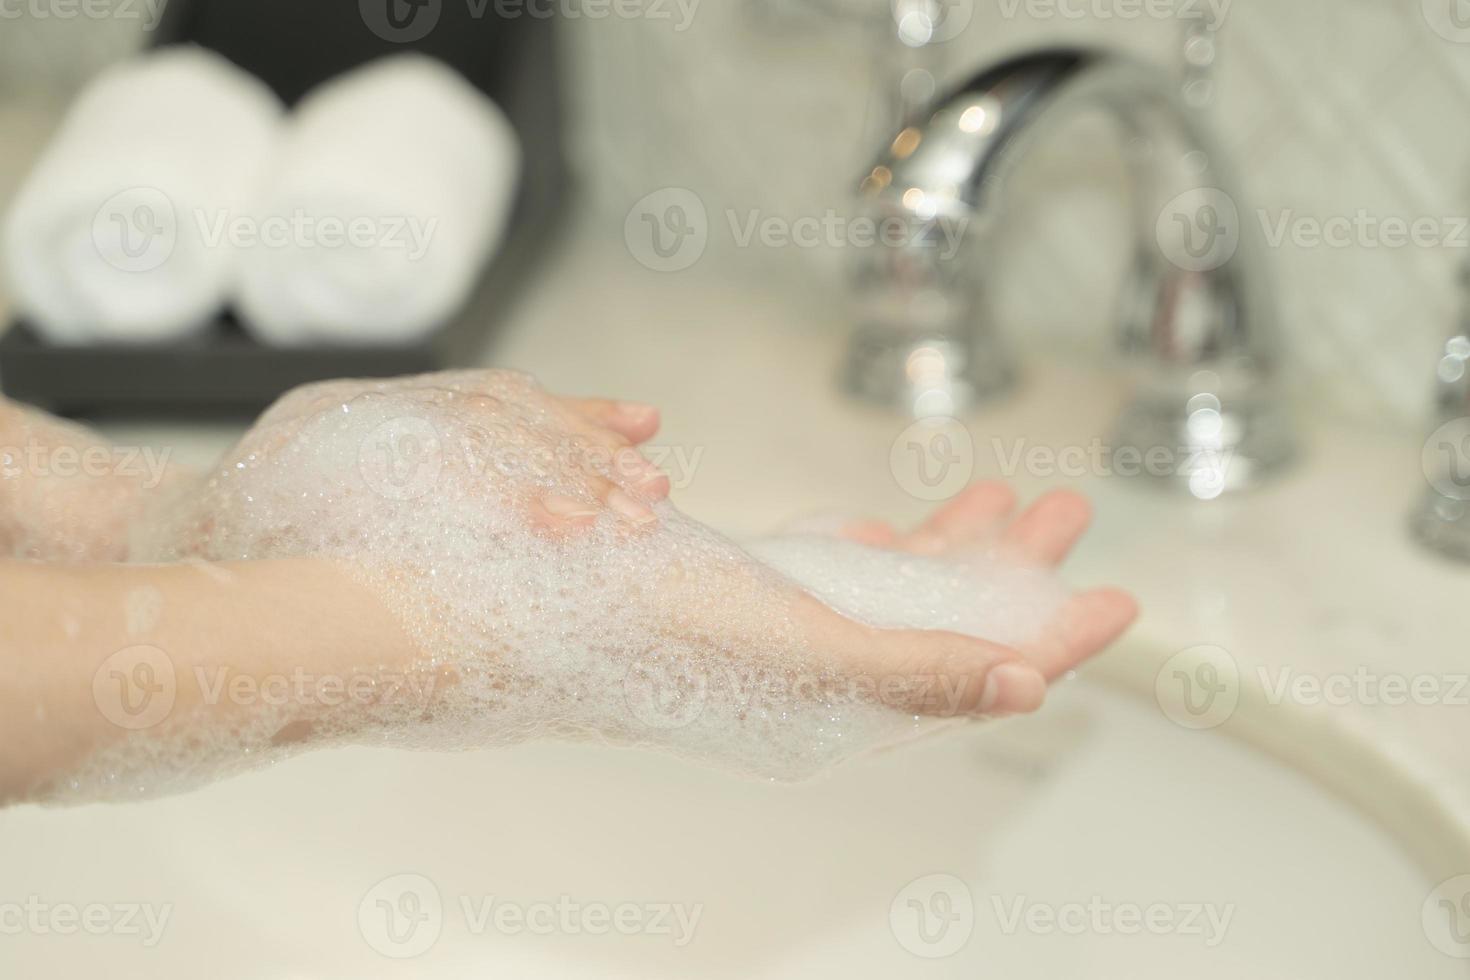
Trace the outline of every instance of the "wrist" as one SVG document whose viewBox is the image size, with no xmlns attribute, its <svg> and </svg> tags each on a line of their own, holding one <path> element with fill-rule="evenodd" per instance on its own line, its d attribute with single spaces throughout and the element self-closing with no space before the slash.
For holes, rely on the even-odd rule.
<svg viewBox="0 0 1470 980">
<path fill-rule="evenodd" d="M 267 758 L 273 745 L 308 740 L 324 730 L 339 738 L 371 725 L 384 694 L 383 676 L 412 670 L 414 649 L 388 609 L 344 567 L 320 560 L 290 559 L 209 565 L 202 563 L 155 566 L 102 564 L 46 565 L 0 560 L 0 616 L 12 627 L 0 634 L 0 667 L 8 676 L 0 689 L 0 798 L 65 795 L 65 777 L 79 777 L 83 797 L 111 795 L 175 776 L 157 761 L 178 758 L 187 779 L 258 756 Z M 413 697 L 416 690 L 393 688 L 394 697 Z M 125 783 L 97 783 L 101 772 Z"/>
<path fill-rule="evenodd" d="M 324 726 L 339 736 L 369 722 L 387 691 L 400 696 L 395 679 L 413 669 L 416 652 L 402 626 L 373 589 L 362 583 L 347 565 L 325 559 L 303 558 L 173 566 L 182 574 L 194 577 L 189 591 L 195 595 L 188 612 L 172 625 L 172 631 L 185 637 L 208 637 L 222 623 L 238 623 L 238 633 L 181 658 L 189 665 L 186 697 L 209 714 L 252 713 L 270 717 L 291 728 L 279 740 L 301 741 Z"/>
</svg>

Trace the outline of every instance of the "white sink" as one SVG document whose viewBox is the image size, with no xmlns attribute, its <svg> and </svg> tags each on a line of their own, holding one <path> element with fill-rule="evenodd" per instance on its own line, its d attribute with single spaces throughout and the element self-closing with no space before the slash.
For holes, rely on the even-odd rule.
<svg viewBox="0 0 1470 980">
<path fill-rule="evenodd" d="M 793 786 L 750 782 L 641 752 L 552 744 L 454 756 L 356 750 L 317 753 L 186 796 L 143 804 L 0 812 L 0 906 L 35 899 L 50 909 L 94 903 L 172 906 L 160 942 L 135 934 L 0 934 L 0 976 L 144 978 L 237 978 L 293 980 L 380 977 L 880 977 L 1299 978 L 1467 977 L 1467 962 L 1442 953 L 1421 918 L 1435 885 L 1470 867 L 1470 844 L 1428 795 L 1355 744 L 1317 740 L 1306 753 L 1328 781 L 1395 804 L 1386 826 L 1315 780 L 1230 736 L 1241 733 L 1267 745 L 1297 738 L 1276 711 L 1267 730 L 1244 704 L 1227 726 L 1198 732 L 1173 724 L 1151 699 L 1156 657 L 1123 649 L 1087 679 L 1062 687 L 1043 715 L 936 737 L 845 766 L 827 780 Z M 490 897 L 534 918 L 541 934 L 480 918 Z M 592 935 L 598 911 L 628 903 L 624 926 L 645 933 Z M 689 935 L 674 916 L 674 905 L 700 916 Z"/>
<path fill-rule="evenodd" d="M 937 738 L 847 766 L 825 781 L 793 787 L 752 783 L 647 754 L 558 744 L 456 756 L 357 751 L 315 754 L 184 797 L 136 806 L 0 812 L 0 902 L 172 904 L 173 916 L 153 949 L 134 936 L 0 935 L 0 976 L 200 977 L 300 980 L 381 977 L 782 977 L 1148 978 L 1470 977 L 1470 948 L 1470 864 L 1463 708 L 1319 711 L 1264 705 L 1248 683 L 1227 723 L 1200 731 L 1179 726 L 1156 704 L 1156 680 L 1167 658 L 1201 643 L 1225 646 L 1248 679 L 1261 667 L 1311 673 L 1373 669 L 1440 678 L 1464 672 L 1462 631 L 1448 611 L 1463 607 L 1467 574 L 1421 554 L 1403 534 L 1403 515 L 1422 492 L 1421 435 L 1313 422 L 1299 468 L 1259 493 L 1201 506 L 1114 479 L 1003 472 L 989 440 L 1045 447 L 1088 446 L 1116 417 L 1118 377 L 1051 365 L 1031 372 L 1017 394 L 968 420 L 976 441 L 973 478 L 1005 476 L 1026 496 L 1063 484 L 1096 498 L 1098 523 L 1069 568 L 1076 583 L 1127 585 L 1145 607 L 1134 640 L 1055 695 L 1041 716 Z M 846 402 L 829 382 L 847 325 L 845 307 L 815 293 L 794 303 L 700 266 L 678 276 L 643 275 L 617 243 L 569 246 L 498 337 L 493 362 L 533 371 L 555 390 L 646 399 L 665 408 L 661 443 L 701 461 L 675 496 L 690 514 L 734 535 L 762 533 L 793 515 L 826 507 L 913 521 L 931 505 L 903 492 L 889 453 L 905 422 Z M 584 914 L 625 903 L 701 905 L 693 941 L 678 947 L 670 934 L 534 935 L 470 929 L 460 898 L 477 917 L 487 896 L 525 908 L 567 896 Z M 180 461 L 206 462 L 238 433 L 191 426 L 111 426 L 116 442 L 171 447 Z M 416 899 L 439 916 L 388 919 Z M 1231 918 L 1213 946 L 1207 911 Z"/>
</svg>

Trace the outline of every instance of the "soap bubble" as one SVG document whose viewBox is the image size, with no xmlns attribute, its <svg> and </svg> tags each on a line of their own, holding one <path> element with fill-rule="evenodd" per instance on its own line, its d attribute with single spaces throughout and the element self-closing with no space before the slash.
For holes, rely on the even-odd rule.
<svg viewBox="0 0 1470 980">
<path fill-rule="evenodd" d="M 546 532 L 527 518 L 533 502 L 552 494 L 595 502 L 596 468 L 561 406 L 524 375 L 494 370 L 309 387 L 285 397 L 217 468 L 177 495 L 132 552 L 137 561 L 313 558 L 333 561 L 380 597 L 412 642 L 401 663 L 355 665 L 348 674 L 396 683 L 392 691 L 345 699 L 222 699 L 181 713 L 173 708 L 173 668 L 161 649 L 134 647 L 111 658 L 93 684 L 99 707 L 120 725 L 137 730 L 67 779 L 73 799 L 174 792 L 300 751 L 300 741 L 276 737 L 309 725 L 313 744 L 372 744 L 433 751 L 480 748 L 553 737 L 662 748 L 701 762 L 771 778 L 801 779 L 866 750 L 916 734 L 920 722 L 884 700 L 887 687 L 863 682 L 874 665 L 842 659 L 847 651 L 814 647 L 796 610 L 815 608 L 809 597 L 871 627 L 943 628 L 1016 644 L 1038 633 L 1067 595 L 1048 573 L 1007 567 L 983 554 L 941 559 L 883 551 L 823 536 L 789 536 L 741 547 L 661 501 L 652 524 L 635 526 L 608 508 L 570 534 Z"/>
</svg>

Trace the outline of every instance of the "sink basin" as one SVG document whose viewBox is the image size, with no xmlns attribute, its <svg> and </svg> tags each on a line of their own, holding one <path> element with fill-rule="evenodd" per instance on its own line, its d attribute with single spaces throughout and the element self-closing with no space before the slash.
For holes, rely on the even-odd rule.
<svg viewBox="0 0 1470 980">
<path fill-rule="evenodd" d="M 185 796 L 135 805 L 0 812 L 0 975 L 132 978 L 236 978 L 298 980 L 377 977 L 1054 977 L 1127 978 L 1467 977 L 1470 971 L 1427 923 L 1438 910 L 1435 885 L 1470 869 L 1470 849 L 1460 828 L 1413 781 L 1350 740 L 1302 739 L 1278 711 L 1256 717 L 1244 702 L 1227 724 L 1203 731 L 1177 726 L 1153 699 L 1158 656 L 1125 647 L 1056 693 L 1045 714 L 933 737 L 852 763 L 820 781 L 795 786 L 752 782 L 643 752 L 553 743 L 449 756 L 357 749 L 316 753 Z M 2 910 L 29 902 L 51 911 L 103 903 L 113 929 L 14 929 Z M 1394 800 L 1392 810 L 1354 805 L 1352 800 Z M 125 931 L 118 908 L 142 905 Z M 1297 757 L 1282 761 L 1280 746 L 1298 745 Z"/>
</svg>

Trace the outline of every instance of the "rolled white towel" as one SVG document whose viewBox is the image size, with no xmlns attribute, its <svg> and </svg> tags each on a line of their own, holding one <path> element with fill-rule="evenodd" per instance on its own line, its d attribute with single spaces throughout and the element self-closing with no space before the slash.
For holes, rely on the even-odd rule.
<svg viewBox="0 0 1470 980">
<path fill-rule="evenodd" d="M 383 59 L 328 82 L 305 98 L 291 121 L 262 212 L 262 242 L 243 253 L 237 307 L 248 330 L 268 344 L 408 344 L 427 335 L 461 309 L 502 236 L 513 205 L 519 174 L 519 146 L 509 121 L 492 102 L 449 67 L 427 56 L 408 54 Z"/>
<path fill-rule="evenodd" d="M 246 213 L 273 155 L 282 127 L 283 106 L 266 85 L 219 55 L 194 47 L 165 47 L 100 73 L 75 100 L 58 132 L 19 191 L 5 220 L 5 272 L 18 309 L 46 337 L 57 343 L 157 342 L 181 337 L 208 323 L 227 301 L 234 264 L 228 240 L 211 240 L 210 229 L 220 215 Z"/>
</svg>

